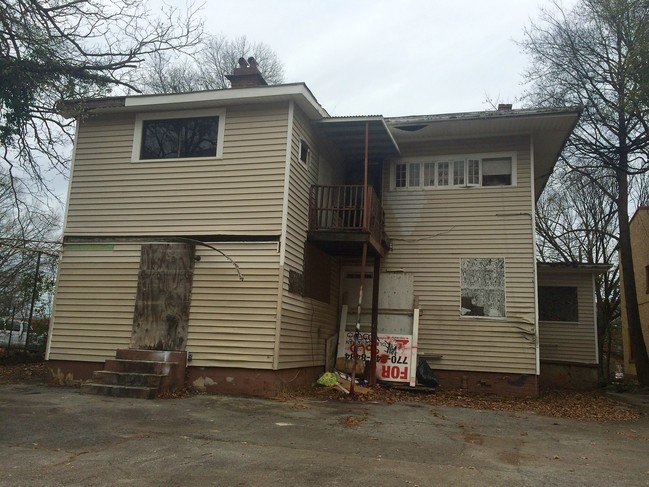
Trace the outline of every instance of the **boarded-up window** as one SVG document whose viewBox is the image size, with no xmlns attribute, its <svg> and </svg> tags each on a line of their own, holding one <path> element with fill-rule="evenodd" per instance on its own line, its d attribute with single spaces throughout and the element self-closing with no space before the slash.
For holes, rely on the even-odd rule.
<svg viewBox="0 0 649 487">
<path fill-rule="evenodd" d="M 461 306 L 460 311 L 462 316 L 505 317 L 505 271 L 503 258 L 466 258 L 461 260 Z"/>
<path fill-rule="evenodd" d="M 304 293 L 304 275 L 297 271 L 291 269 L 289 272 L 289 287 L 288 289 L 290 293 L 297 294 L 303 297 Z"/>
<path fill-rule="evenodd" d="M 304 296 L 312 298 L 326 303 L 330 303 L 331 265 L 331 260 L 328 254 L 308 242 L 305 242 L 304 255 Z"/>
<path fill-rule="evenodd" d="M 538 292 L 539 306 L 539 321 L 545 321 L 578 322 L 578 296 L 577 287 L 567 286 L 539 286 Z"/>
</svg>

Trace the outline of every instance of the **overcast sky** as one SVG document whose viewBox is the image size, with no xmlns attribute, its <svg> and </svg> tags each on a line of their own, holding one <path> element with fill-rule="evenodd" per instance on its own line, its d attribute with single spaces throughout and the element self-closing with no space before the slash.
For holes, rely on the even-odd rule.
<svg viewBox="0 0 649 487">
<path fill-rule="evenodd" d="M 490 109 L 487 98 L 504 103 L 513 103 L 523 92 L 521 75 L 528 61 L 514 41 L 522 39 L 524 27 L 538 17 L 540 5 L 549 5 L 549 0 L 284 0 L 269 1 L 248 0 L 206 0 L 206 29 L 211 33 L 221 33 L 230 38 L 245 35 L 252 41 L 264 42 L 274 49 L 285 66 L 286 82 L 305 82 L 330 115 L 357 115 L 380 114 L 387 116 L 426 114 L 481 110 Z M 575 2 L 564 0 L 564 5 Z"/>
</svg>

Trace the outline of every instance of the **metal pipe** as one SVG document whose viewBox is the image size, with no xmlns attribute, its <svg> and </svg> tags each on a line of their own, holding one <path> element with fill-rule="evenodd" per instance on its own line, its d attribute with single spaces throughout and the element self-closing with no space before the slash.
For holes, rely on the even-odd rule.
<svg viewBox="0 0 649 487">
<path fill-rule="evenodd" d="M 352 348 L 352 353 L 353 357 L 352 362 L 352 369 L 350 389 L 350 394 L 354 394 L 354 389 L 356 373 L 357 360 L 358 346 L 358 342 L 360 334 L 360 326 L 363 292 L 365 272 L 367 256 L 367 251 L 368 245 L 366 241 L 363 244 L 361 268 L 359 289 L 359 293 L 357 309 L 357 317 L 353 343 Z"/>
<path fill-rule="evenodd" d="M 376 383 L 377 350 L 378 348 L 378 308 L 379 290 L 380 268 L 380 256 L 376 255 L 374 258 L 373 285 L 372 300 L 371 334 L 371 352 L 369 378 L 369 384 L 373 387 Z"/>
<path fill-rule="evenodd" d="M 27 326 L 24 349 L 25 353 L 27 350 L 28 344 L 33 315 L 34 308 L 38 290 L 38 283 L 40 267 L 42 253 L 38 252 L 37 262 L 32 293 L 29 316 Z"/>
</svg>

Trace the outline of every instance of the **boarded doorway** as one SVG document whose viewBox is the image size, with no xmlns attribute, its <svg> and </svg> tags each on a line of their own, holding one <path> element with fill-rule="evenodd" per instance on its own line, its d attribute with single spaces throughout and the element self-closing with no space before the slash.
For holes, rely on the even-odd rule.
<svg viewBox="0 0 649 487">
<path fill-rule="evenodd" d="M 182 351 L 186 347 L 194 265 L 195 246 L 191 244 L 172 244 L 142 244 L 138 284 L 131 341 L 131 349 L 170 350 Z"/>
</svg>

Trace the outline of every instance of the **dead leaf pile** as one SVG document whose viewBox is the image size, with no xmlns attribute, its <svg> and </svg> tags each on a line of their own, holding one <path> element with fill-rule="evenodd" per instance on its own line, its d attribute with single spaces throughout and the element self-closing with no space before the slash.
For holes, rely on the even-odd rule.
<svg viewBox="0 0 649 487">
<path fill-rule="evenodd" d="M 351 415 L 341 419 L 341 423 L 346 427 L 350 428 L 357 427 L 366 420 L 365 419 L 364 417 L 354 416 L 351 416 Z"/>
<path fill-rule="evenodd" d="M 536 398 L 520 398 L 470 393 L 463 390 L 438 390 L 432 393 L 424 393 L 399 390 L 377 386 L 369 394 L 350 396 L 332 389 L 316 388 L 309 392 L 311 396 L 341 401 L 394 403 L 399 402 L 418 402 L 441 407 L 457 407 L 488 410 L 535 413 L 544 416 L 575 419 L 575 420 L 605 422 L 630 421 L 639 419 L 642 415 L 630 406 L 616 401 L 600 391 L 579 392 L 571 391 L 549 391 Z"/>
<path fill-rule="evenodd" d="M 17 383 L 36 384 L 52 384 L 52 375 L 44 362 L 37 362 L 35 363 L 24 363 L 0 364 L 0 384 L 13 384 Z"/>
</svg>

